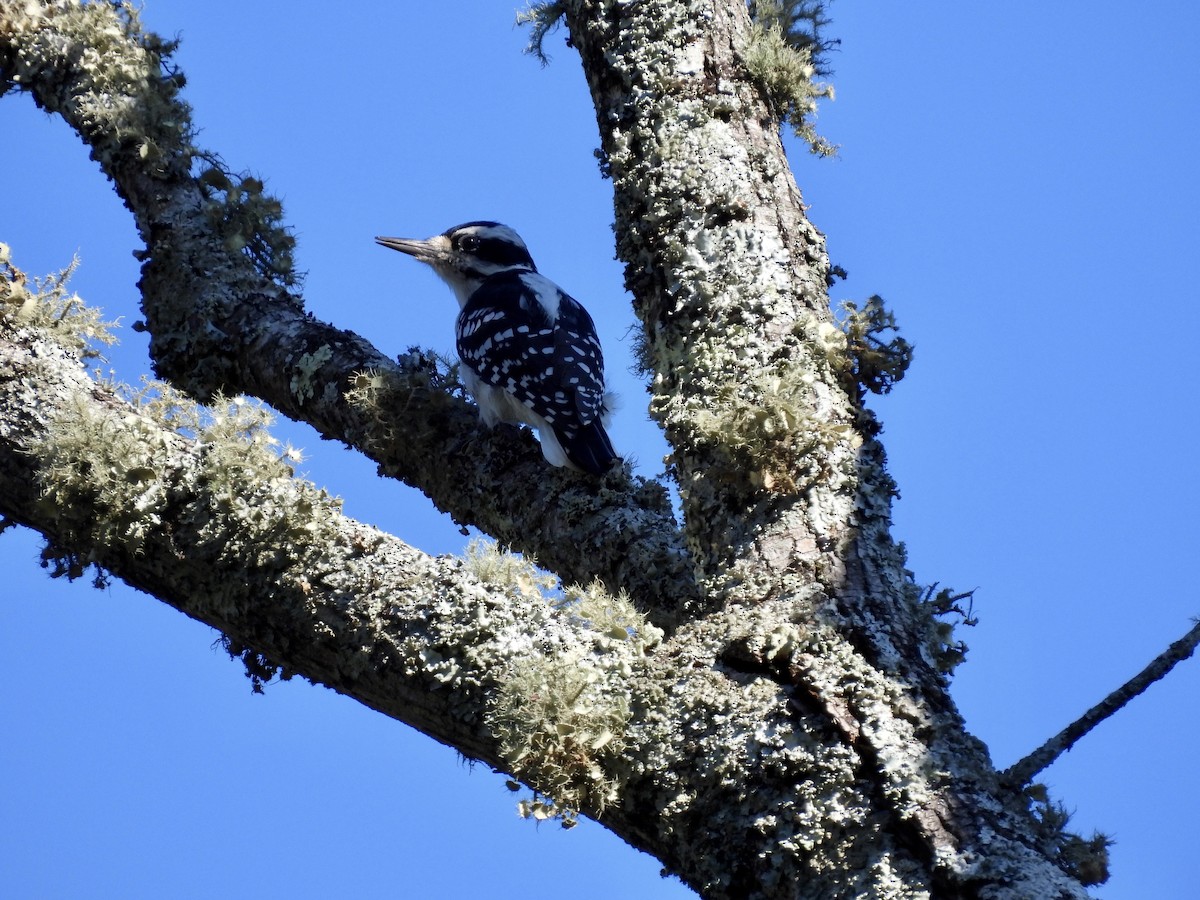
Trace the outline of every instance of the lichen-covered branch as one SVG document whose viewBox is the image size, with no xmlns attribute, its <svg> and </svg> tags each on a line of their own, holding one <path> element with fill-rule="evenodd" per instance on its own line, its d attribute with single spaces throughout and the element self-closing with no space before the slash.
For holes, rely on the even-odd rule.
<svg viewBox="0 0 1200 900">
<path fill-rule="evenodd" d="M 613 590 L 623 589 L 666 624 L 696 597 L 690 568 L 664 491 L 655 483 L 616 472 L 601 483 L 545 467 L 533 439 L 507 427 L 490 433 L 480 427 L 472 407 L 447 391 L 430 354 L 414 351 L 397 364 L 374 349 L 364 338 L 307 317 L 292 284 L 288 235 L 278 225 L 279 208 L 255 179 L 231 176 L 215 157 L 195 147 L 189 107 L 178 96 L 184 77 L 169 64 L 170 45 L 141 30 L 131 5 L 70 3 L 40 4 L 0 2 L 0 75 L 5 85 L 27 91 L 42 108 L 61 116 L 85 140 L 133 214 L 147 248 L 140 289 L 158 375 L 201 400 L 220 392 L 253 394 L 291 418 L 309 422 L 325 436 L 359 448 L 379 463 L 381 472 L 418 487 L 459 522 L 471 523 L 573 582 L 599 577 Z M 375 388 L 355 393 L 359 403 L 347 403 L 345 394 L 365 382 Z"/>
<path fill-rule="evenodd" d="M 205 414 L 170 392 L 133 403 L 87 377 L 79 361 L 80 331 L 97 332 L 96 320 L 54 280 L 39 296 L 6 262 L 0 293 L 0 516 L 39 529 L 49 540 L 48 556 L 68 575 L 94 563 L 220 630 L 257 679 L 294 672 L 332 687 L 497 767 L 515 772 L 538 792 L 524 805 L 531 815 L 587 811 L 710 897 L 825 896 L 876 892 L 886 886 L 897 896 L 919 896 L 947 877 L 912 854 L 910 829 L 941 842 L 942 866 L 964 862 L 944 824 L 963 815 L 941 807 L 949 772 L 918 772 L 880 749 L 919 744 L 930 714 L 906 699 L 904 686 L 879 676 L 842 637 L 814 617 L 785 624 L 798 608 L 795 596 L 685 624 L 664 642 L 628 605 L 593 588 L 571 592 L 556 608 L 541 595 L 536 574 L 524 562 L 433 559 L 376 530 L 343 517 L 332 499 L 289 473 L 253 415 L 235 402 Z M 1062 873 L 1024 866 L 1011 896 L 1072 896 Z M 961 795 L 974 831 L 1019 832 L 1021 811 L 1002 813 Z M 1006 837 L 971 872 L 1033 855 L 1030 846 Z M 1021 892 L 1032 884 L 1054 893 Z M 804 598 L 816 612 L 822 597 Z"/>
<path fill-rule="evenodd" d="M 861 794 L 854 753 L 826 756 L 822 743 L 838 736 L 819 722 L 793 724 L 786 694 L 768 679 L 722 674 L 695 658 L 701 642 L 667 643 L 648 661 L 630 639 L 625 618 L 596 629 L 604 616 L 583 603 L 556 610 L 542 597 L 528 570 L 489 556 L 463 561 L 427 557 L 389 536 L 342 517 L 328 497 L 283 473 L 278 458 L 217 426 L 187 438 L 166 425 L 162 409 L 137 408 L 87 376 L 59 335 L 10 315 L 0 328 L 0 514 L 45 533 L 68 574 L 92 562 L 219 629 L 262 678 L 275 667 L 327 684 L 491 764 L 517 771 L 554 803 L 574 802 L 714 896 L 735 896 L 764 876 L 777 883 L 840 859 L 839 883 L 864 882 L 855 864 L 868 860 L 885 871 L 912 866 L 886 836 L 871 838 L 872 828 L 804 826 L 804 841 L 796 843 L 797 817 L 806 809 L 831 803 L 865 826 L 879 819 Z M 740 807 L 750 801 L 782 819 L 747 836 Z M 756 854 L 787 840 L 794 846 L 786 855 Z M 25 300 L 10 291 L 4 311 L 24 309 Z M 760 791 L 743 797 L 740 783 L 754 775 Z M 527 806 L 532 816 L 546 810 L 538 794 Z M 704 637 L 710 652 L 725 639 L 714 633 Z"/>
<path fill-rule="evenodd" d="M 120 389 L 91 380 L 80 361 L 81 333 L 97 327 L 92 313 L 61 290 L 61 279 L 30 291 L 20 273 L 0 257 L 0 480 L 0 517 L 38 530 L 48 541 L 45 557 L 59 575 L 78 576 L 91 566 L 122 579 L 221 631 L 227 646 L 252 664 L 254 678 L 298 675 L 325 684 L 494 766 L 530 775 L 533 786 L 543 789 L 547 778 L 538 768 L 504 753 L 492 709 L 509 679 L 552 651 L 554 658 L 589 662 L 595 671 L 616 673 L 605 681 L 610 696 L 620 698 L 633 669 L 656 634 L 625 601 L 623 636 L 548 603 L 527 562 L 509 559 L 508 568 L 425 554 L 387 534 L 343 516 L 335 499 L 296 476 L 265 430 L 262 410 L 239 399 L 201 408 L 164 385 L 128 398 Z M 571 799 L 568 788 L 587 799 L 590 771 L 554 781 L 557 800 Z"/>
<path fill-rule="evenodd" d="M 14 276 L 0 282 L 0 516 L 40 530 L 49 540 L 48 556 L 70 575 L 93 563 L 219 629 L 259 680 L 276 671 L 324 683 L 495 766 L 515 772 L 538 792 L 525 806 L 532 816 L 580 809 L 653 854 L 708 896 L 826 896 L 894 885 L 902 897 L 929 888 L 931 876 L 895 830 L 895 812 L 876 796 L 875 759 L 859 736 L 882 725 L 900 696 L 868 695 L 885 687 L 830 629 L 800 626 L 764 634 L 789 603 L 682 627 L 666 641 L 625 602 L 595 588 L 575 589 L 556 605 L 547 602 L 529 565 L 490 553 L 467 560 L 432 558 L 341 514 L 334 500 L 291 474 L 244 403 L 223 404 L 206 413 L 170 391 L 134 403 L 88 377 L 79 361 L 78 327 L 95 325 L 73 301 L 65 313 L 58 281 L 40 296 Z M 803 673 L 782 670 L 787 660 L 832 655 L 859 669 L 859 686 L 825 685 L 816 696 Z M 728 652 L 730 633 L 765 635 Z M 844 713 L 835 720 L 822 711 L 833 703 Z"/>
<path fill-rule="evenodd" d="M 709 607 L 748 604 L 813 590 L 837 600 L 827 611 L 882 668 L 905 668 L 930 697 L 945 695 L 928 650 L 929 624 L 890 532 L 890 508 L 895 486 L 885 470 L 876 422 L 845 375 L 856 370 L 850 342 L 833 318 L 828 299 L 829 264 L 821 235 L 809 221 L 786 160 L 767 89 L 757 81 L 744 58 L 754 37 L 744 4 L 727 0 L 648 0 L 638 4 L 579 0 L 565 4 L 572 42 L 582 54 L 613 182 L 619 253 L 644 331 L 646 362 L 653 372 L 652 413 L 666 429 L 683 503 L 685 533 Z M 914 655 L 928 668 L 911 668 Z M 812 613 L 801 603 L 797 617 Z"/>
<path fill-rule="evenodd" d="M 306 319 L 296 296 L 277 208 L 254 182 L 196 150 L 166 45 L 142 33 L 127 6 L 0 3 L 0 71 L 83 136 L 133 212 L 148 246 L 141 288 L 158 370 L 197 397 L 244 389 L 364 450 L 447 509 L 505 539 L 515 531 L 547 566 L 579 583 L 557 607 L 545 600 L 529 567 L 488 557 L 465 563 L 429 558 L 342 514 L 255 443 L 262 430 L 234 407 L 186 417 L 186 437 L 170 426 L 172 398 L 131 403 L 87 379 L 51 325 L 23 319 L 31 303 L 10 278 L 10 313 L 0 333 L 0 515 L 41 529 L 67 573 L 93 561 L 221 629 L 260 675 L 276 666 L 326 683 L 520 777 L 537 792 L 523 806 L 532 816 L 590 813 L 708 897 L 1083 898 L 1082 867 L 1030 813 L 1030 796 L 1003 783 L 949 699 L 940 663 L 945 639 L 889 534 L 892 485 L 863 391 L 890 388 L 907 363 L 904 343 L 879 338 L 895 324 L 876 302 L 841 330 L 828 307 L 829 260 L 789 172 L 777 129 L 786 96 L 804 107 L 806 70 L 752 26 L 744 0 L 565 0 L 540 6 L 545 23 L 564 16 L 589 83 L 614 192 L 618 241 L 653 377 L 652 411 L 669 439 L 685 517 L 682 542 L 659 487 L 614 474 L 599 482 L 545 469 L 530 441 L 477 432 L 446 373 L 420 350 L 394 365 L 359 338 Z M 593 572 L 673 628 L 662 636 L 622 598 L 590 583 Z M 471 439 L 471 462 L 454 450 Z"/>
<path fill-rule="evenodd" d="M 1034 751 L 1003 772 L 1004 780 L 1012 786 L 1023 787 L 1099 724 L 1114 714 L 1156 682 L 1164 677 L 1179 663 L 1191 657 L 1200 643 L 1200 621 L 1182 637 L 1173 643 L 1140 672 Z"/>
<path fill-rule="evenodd" d="M 645 331 L 645 360 L 654 371 L 652 413 L 666 430 L 683 499 L 686 535 L 710 598 L 750 603 L 772 593 L 785 576 L 840 586 L 855 555 L 861 520 L 877 513 L 884 534 L 892 484 L 876 467 L 871 421 L 841 385 L 847 344 L 828 307 L 829 266 L 822 235 L 808 222 L 782 146 L 768 90 L 747 62 L 754 36 L 744 3 L 653 0 L 636 4 L 578 1 L 565 4 L 573 43 L 583 57 L 613 184 L 619 255 Z"/>
</svg>

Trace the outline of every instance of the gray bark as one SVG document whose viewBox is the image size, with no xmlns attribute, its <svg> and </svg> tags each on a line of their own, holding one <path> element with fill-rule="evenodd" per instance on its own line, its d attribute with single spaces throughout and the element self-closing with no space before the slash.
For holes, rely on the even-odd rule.
<svg viewBox="0 0 1200 900">
<path fill-rule="evenodd" d="M 936 631 L 890 535 L 891 485 L 873 420 L 856 395 L 828 309 L 824 239 L 808 220 L 779 142 L 777 113 L 744 62 L 752 32 L 741 0 L 571 0 L 563 4 L 573 43 L 581 53 L 613 182 L 617 243 L 655 374 L 651 409 L 671 443 L 685 521 L 676 526 L 660 485 L 616 474 L 599 483 L 546 469 L 531 441 L 510 431 L 480 434 L 469 406 L 449 394 L 418 352 L 397 366 L 357 336 L 309 319 L 278 265 L 238 252 L 195 176 L 189 117 L 157 44 L 111 6 L 0 4 L 0 90 L 21 89 L 79 131 L 129 207 L 147 244 L 141 294 L 158 373 L 199 400 L 221 391 L 250 393 L 377 459 L 382 472 L 421 488 L 442 508 L 528 553 L 570 583 L 598 577 L 669 631 L 659 644 L 644 624 L 628 640 L 550 604 L 518 580 L 482 579 L 459 561 L 433 558 L 341 514 L 309 486 L 274 472 L 268 460 L 231 468 L 217 438 L 187 437 L 85 376 L 73 348 L 19 316 L 30 295 L 11 277 L 0 321 L 0 513 L 40 531 L 72 558 L 98 564 L 285 668 L 354 697 L 591 814 L 707 897 L 1086 897 L 1082 886 L 1061 871 L 1019 788 L 1003 785 L 981 744 L 967 734 L 936 664 Z M 531 710 L 512 685 L 569 680 L 583 670 L 588 719 Z M 404 400 L 410 429 L 397 435 L 384 403 L 347 403 L 355 372 L 380 372 L 387 401 Z M 63 450 L 81 435 L 105 435 L 86 466 Z M 127 468 L 140 451 L 154 463 Z M 466 434 L 472 456 L 454 453 Z M 514 740 L 532 751 L 514 759 Z"/>
</svg>

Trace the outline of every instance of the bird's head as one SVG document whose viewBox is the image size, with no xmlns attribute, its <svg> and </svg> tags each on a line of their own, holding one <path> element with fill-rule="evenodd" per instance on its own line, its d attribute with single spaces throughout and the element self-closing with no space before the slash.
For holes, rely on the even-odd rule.
<svg viewBox="0 0 1200 900">
<path fill-rule="evenodd" d="M 499 223 L 487 221 L 474 221 L 453 227 L 440 234 L 425 240 L 388 237 L 375 237 L 378 244 L 407 254 L 429 265 L 454 290 L 461 307 L 487 277 L 509 271 L 536 272 L 536 268 L 524 242 L 514 230 Z"/>
</svg>

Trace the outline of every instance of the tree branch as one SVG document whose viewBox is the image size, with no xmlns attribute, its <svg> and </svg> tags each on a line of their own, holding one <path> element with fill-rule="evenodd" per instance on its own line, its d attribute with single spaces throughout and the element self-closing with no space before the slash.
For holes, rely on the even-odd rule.
<svg viewBox="0 0 1200 900">
<path fill-rule="evenodd" d="M 617 248 L 643 329 L 647 362 L 653 369 L 651 413 L 665 429 L 683 502 L 684 532 L 708 607 L 752 603 L 812 582 L 842 601 L 838 608 L 878 664 L 893 665 L 926 640 L 925 620 L 905 592 L 904 557 L 889 535 L 894 483 L 887 473 L 874 419 L 848 388 L 846 335 L 835 326 L 828 302 L 829 263 L 823 235 L 811 223 L 788 164 L 767 89 L 750 75 L 746 60 L 756 35 L 743 2 L 684 3 L 570 0 L 564 4 L 572 42 L 582 55 L 614 190 Z"/>
<path fill-rule="evenodd" d="M 1181 638 L 1173 643 L 1138 674 L 1034 751 L 1003 772 L 1002 779 L 1014 788 L 1024 786 L 1099 724 L 1113 715 L 1155 682 L 1163 678 L 1179 663 L 1191 657 L 1200 641 L 1200 620 Z"/>
<path fill-rule="evenodd" d="M 707 592 L 727 602 L 755 602 L 771 592 L 786 568 L 802 578 L 840 583 L 854 504 L 857 450 L 856 412 L 832 371 L 837 348 L 817 338 L 833 321 L 828 305 L 824 238 L 807 219 L 777 129 L 763 90 L 744 75 L 750 24 L 744 3 L 708 3 L 702 16 L 688 3 L 621 4 L 598 0 L 565 2 L 572 42 L 582 54 L 614 189 L 618 256 L 626 263 L 626 283 L 643 326 L 647 360 L 655 371 L 651 409 L 671 444 L 683 499 L 685 531 Z M 762 578 L 746 579 L 743 568 L 772 558 Z"/>
<path fill-rule="evenodd" d="M 655 635 L 629 611 L 622 620 L 638 628 L 626 641 L 599 632 L 581 617 L 547 602 L 528 564 L 495 553 L 490 561 L 428 556 L 392 536 L 342 515 L 337 501 L 293 474 L 272 446 L 257 408 L 228 400 L 209 412 L 171 391 L 132 402 L 111 387 L 90 380 L 79 360 L 81 322 L 91 321 L 75 297 L 57 305 L 26 289 L 21 274 L 0 259 L 0 490 L 0 523 L 30 526 L 49 540 L 44 556 L 58 573 L 77 577 L 92 564 L 219 630 L 257 679 L 298 674 L 339 691 L 503 771 L 531 772 L 534 785 L 545 790 L 548 774 L 514 765 L 513 754 L 498 737 L 494 705 L 507 695 L 509 706 L 522 709 L 523 694 L 509 689 L 533 661 L 552 655 L 556 662 L 614 673 L 596 680 L 619 711 L 628 709 L 627 680 Z M 585 773 L 571 772 L 566 784 L 590 809 L 599 804 L 591 773 L 623 746 L 615 739 L 608 753 L 595 752 Z"/>
</svg>

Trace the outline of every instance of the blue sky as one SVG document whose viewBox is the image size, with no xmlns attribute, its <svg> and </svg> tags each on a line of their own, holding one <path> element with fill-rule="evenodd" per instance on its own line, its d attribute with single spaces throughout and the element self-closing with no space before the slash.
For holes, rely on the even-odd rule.
<svg viewBox="0 0 1200 900">
<path fill-rule="evenodd" d="M 894 518 L 919 580 L 978 590 L 970 657 L 955 677 L 954 696 L 999 765 L 1009 765 L 1145 665 L 1199 615 L 1195 388 L 1200 134 L 1195 121 L 1200 12 L 1182 3 L 1003 4 L 839 2 L 833 5 L 837 101 L 821 108 L 819 129 L 842 148 L 839 160 L 820 161 L 789 145 L 796 177 L 834 260 L 850 272 L 834 299 L 884 295 L 916 349 L 914 367 L 892 395 L 874 401 L 902 496 Z M 0 714 L 8 733 L 0 749 L 0 894 L 15 897 L 322 897 L 338 894 L 510 898 L 566 887 L 575 898 L 684 898 L 691 893 L 591 822 L 569 832 L 520 821 L 501 778 L 354 702 L 296 680 L 253 697 L 241 672 L 214 644 L 216 633 L 119 584 L 106 591 L 49 580 L 37 564 L 38 540 L 12 530 L 0 536 Z M 148 26 L 184 38 L 179 52 L 203 145 L 263 177 L 285 203 L 312 312 L 395 354 L 414 344 L 451 352 L 454 299 L 428 271 L 372 244 L 374 234 L 424 236 L 466 219 L 502 219 L 524 234 L 541 269 L 585 303 L 596 318 L 623 404 L 612 437 L 647 476 L 659 474 L 664 444 L 645 414 L 645 392 L 628 370 L 632 316 L 612 250 L 610 186 L 597 173 L 595 123 L 575 54 L 552 36 L 549 69 L 524 56 L 509 3 L 397 4 L 238 3 L 175 4 L 146 0 Z M 1187 897 L 1193 894 L 1200 662 L 1190 661 L 1098 730 L 1043 775 L 1086 835 L 1097 827 L 1117 839 L 1106 898 Z M 20 96 L 0 100 L 0 237 L 28 272 L 56 271 L 80 254 L 75 290 L 127 324 L 138 318 L 132 221 L 75 137 Z M 459 552 L 465 539 L 414 490 L 375 478 L 371 463 L 318 439 L 309 428 L 282 422 L 278 432 L 308 451 L 308 475 L 345 499 L 345 510 L 432 552 Z M 148 368 L 144 337 L 127 328 L 109 363 L 119 378 L 134 383 Z"/>
</svg>

